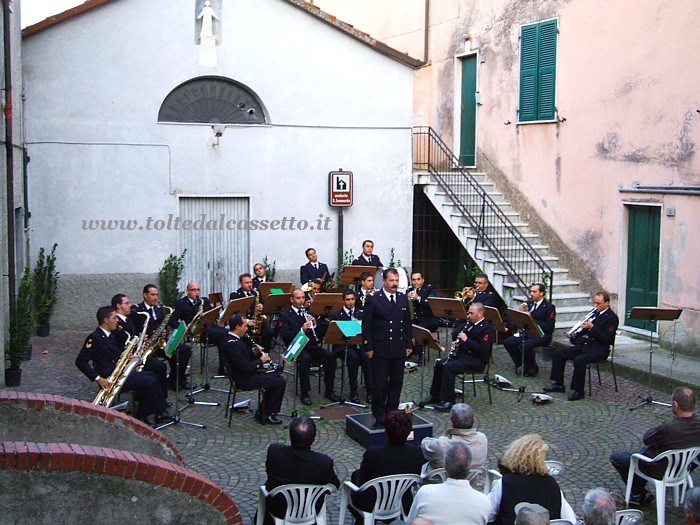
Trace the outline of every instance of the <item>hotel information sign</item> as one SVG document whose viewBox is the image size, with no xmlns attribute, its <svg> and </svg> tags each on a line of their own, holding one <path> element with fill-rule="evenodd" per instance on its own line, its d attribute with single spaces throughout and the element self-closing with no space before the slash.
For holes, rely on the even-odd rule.
<svg viewBox="0 0 700 525">
<path fill-rule="evenodd" d="M 353 203 L 353 173 L 346 171 L 335 171 L 329 173 L 329 205 L 333 207 L 350 207 Z"/>
</svg>

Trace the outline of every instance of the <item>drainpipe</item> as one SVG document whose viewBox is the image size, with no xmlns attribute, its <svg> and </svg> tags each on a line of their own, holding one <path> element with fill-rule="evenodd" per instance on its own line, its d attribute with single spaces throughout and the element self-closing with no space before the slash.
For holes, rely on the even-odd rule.
<svg viewBox="0 0 700 525">
<path fill-rule="evenodd" d="M 425 0 L 425 9 L 424 18 L 425 22 L 424 33 L 424 56 L 423 60 L 424 64 L 428 64 L 429 42 L 429 32 L 430 10 L 430 0 Z"/>
<path fill-rule="evenodd" d="M 6 193 L 8 253 L 8 282 L 10 329 L 13 329 L 16 316 L 16 305 L 15 236 L 14 199 L 14 179 L 13 128 L 12 81 L 11 38 L 11 23 L 10 0 L 3 0 L 3 24 L 5 95 L 4 117 L 5 121 L 6 171 Z"/>
</svg>

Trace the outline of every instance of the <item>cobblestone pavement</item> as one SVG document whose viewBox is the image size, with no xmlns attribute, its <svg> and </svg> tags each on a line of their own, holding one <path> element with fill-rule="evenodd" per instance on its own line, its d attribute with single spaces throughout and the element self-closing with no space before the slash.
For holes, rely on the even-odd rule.
<svg viewBox="0 0 700 525">
<path fill-rule="evenodd" d="M 644 430 L 670 418 L 670 408 L 650 404 L 632 412 L 628 408 L 638 402 L 637 395 L 647 395 L 649 388 L 618 376 L 619 392 L 615 392 L 609 367 L 601 367 L 602 386 L 598 386 L 594 373 L 593 395 L 577 402 L 567 402 L 564 394 L 555 394 L 555 401 L 546 405 L 532 405 L 528 394 L 519 403 L 516 393 L 492 390 L 493 405 L 489 405 L 485 384 L 477 384 L 477 397 L 473 397 L 471 387 L 467 388 L 465 400 L 476 410 L 478 428 L 488 436 L 490 467 L 495 467 L 497 458 L 512 440 L 526 433 L 539 432 L 550 445 L 549 458 L 561 461 L 566 467 L 558 480 L 568 500 L 579 514 L 585 491 L 598 486 L 622 492 L 625 487 L 607 460 L 610 454 L 615 449 L 638 450 Z M 246 522 L 251 519 L 257 506 L 257 487 L 265 482 L 264 465 L 266 450 L 270 443 L 288 441 L 287 432 L 283 426 L 263 426 L 254 422 L 251 414 L 235 413 L 230 430 L 224 417 L 225 394 L 209 390 L 196 395 L 196 401 L 220 402 L 220 406 L 190 406 L 181 412 L 182 420 L 205 424 L 205 430 L 180 423 L 162 430 L 181 451 L 189 468 L 210 478 L 232 496 L 239 506 Z M 61 332 L 46 338 L 34 338 L 33 358 L 23 365 L 21 390 L 59 394 L 89 400 L 95 396 L 95 387 L 75 368 L 74 359 L 87 333 Z M 345 435 L 345 419 L 332 419 L 332 414 L 352 409 L 347 406 L 338 409 L 325 409 L 327 418 L 318 421 L 318 439 L 314 449 L 333 456 L 340 481 L 348 479 L 362 458 L 363 448 Z M 431 361 L 424 369 L 425 393 L 420 391 L 421 371 L 406 373 L 402 401 L 418 401 L 426 395 L 433 368 Z M 491 371 L 503 375 L 517 384 L 512 364 L 502 346 L 496 346 Z M 434 435 L 441 435 L 449 425 L 448 414 L 425 410 L 419 414 L 432 422 Z M 536 391 L 548 383 L 549 363 L 540 360 L 541 370 L 538 378 L 525 378 L 527 391 Z M 298 413 L 324 415 L 324 410 L 318 408 L 326 400 L 312 390 L 313 407 L 297 404 Z M 673 508 L 668 498 L 667 519 L 668 524 L 683 523 L 682 510 Z M 330 498 L 329 507 L 333 523 L 337 522 L 340 494 Z M 289 413 L 294 406 L 290 381 L 282 409 Z M 212 379 L 211 387 L 228 390 L 228 382 L 223 379 Z M 646 523 L 656 523 L 654 506 L 645 509 Z M 655 399 L 669 400 L 669 394 L 654 392 Z M 199 357 L 195 356 L 194 370 L 199 371 Z M 256 395 L 239 397 L 250 397 L 255 405 Z M 567 378 L 571 371 L 570 363 L 567 367 Z M 201 382 L 198 372 L 195 381 Z"/>
</svg>

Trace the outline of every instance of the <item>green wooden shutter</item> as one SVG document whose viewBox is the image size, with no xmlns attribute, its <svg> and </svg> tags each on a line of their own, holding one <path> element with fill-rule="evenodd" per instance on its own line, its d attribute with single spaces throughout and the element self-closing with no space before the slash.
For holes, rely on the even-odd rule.
<svg viewBox="0 0 700 525">
<path fill-rule="evenodd" d="M 539 25 L 538 79 L 538 103 L 537 120 L 553 120 L 555 117 L 555 80 L 556 58 L 557 20 L 550 20 Z"/>
<path fill-rule="evenodd" d="M 557 20 L 550 20 L 545 22 L 522 26 L 521 35 L 520 80 L 519 121 L 551 120 L 555 119 L 555 85 Z"/>
<path fill-rule="evenodd" d="M 537 79 L 537 64 L 538 60 L 537 47 L 538 25 L 534 25 L 522 26 L 521 31 L 520 84 L 519 121 L 531 121 L 536 119 Z"/>
</svg>

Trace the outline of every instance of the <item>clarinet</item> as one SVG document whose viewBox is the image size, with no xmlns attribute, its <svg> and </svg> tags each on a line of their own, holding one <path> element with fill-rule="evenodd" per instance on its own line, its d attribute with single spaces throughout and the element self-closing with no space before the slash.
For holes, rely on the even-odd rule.
<svg viewBox="0 0 700 525">
<path fill-rule="evenodd" d="M 314 324 L 313 326 L 313 321 L 308 319 L 307 315 L 308 315 L 306 310 L 303 306 L 299 309 L 305 319 L 310 323 L 310 330 L 313 335 L 313 336 L 318 343 L 319 340 L 315 331 Z"/>
</svg>

